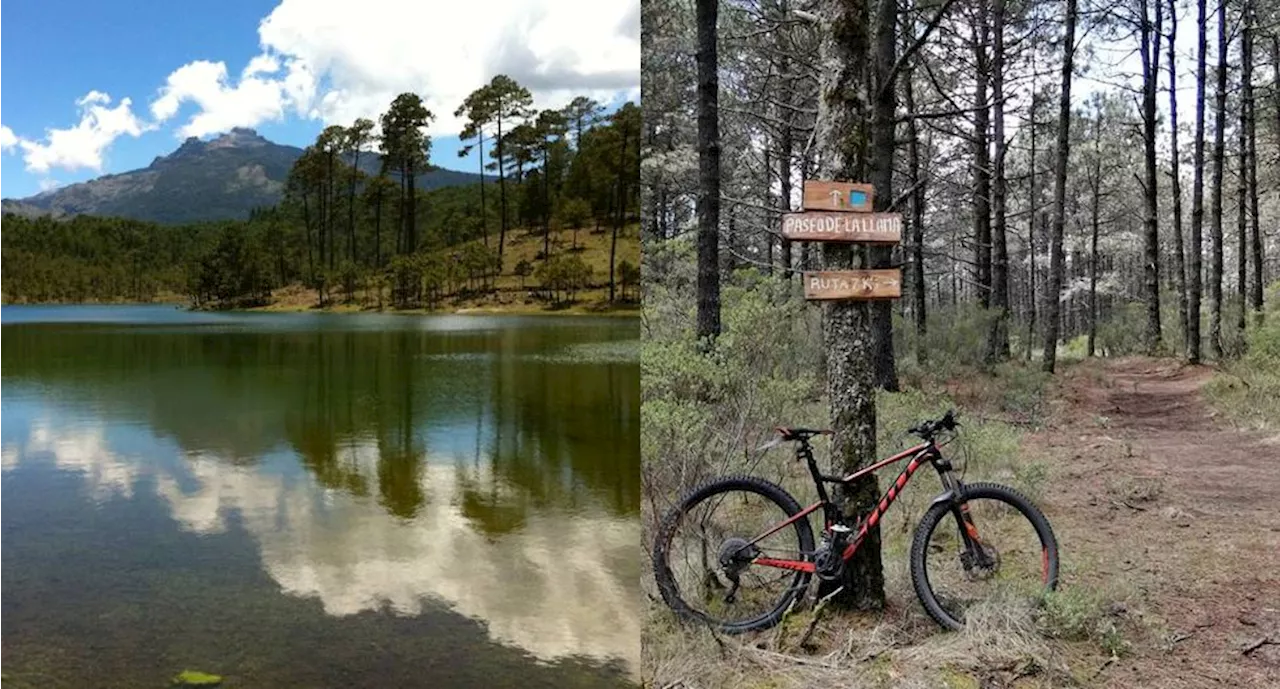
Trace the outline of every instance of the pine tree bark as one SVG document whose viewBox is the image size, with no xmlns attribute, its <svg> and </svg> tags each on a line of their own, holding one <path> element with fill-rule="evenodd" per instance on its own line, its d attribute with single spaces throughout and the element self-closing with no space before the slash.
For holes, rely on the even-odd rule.
<svg viewBox="0 0 1280 689">
<path fill-rule="evenodd" d="M 1144 160 L 1146 174 L 1144 232 L 1144 300 L 1146 304 L 1147 322 L 1144 337 L 1144 343 L 1147 354 L 1152 357 L 1158 353 L 1161 343 L 1158 219 L 1158 174 L 1156 162 L 1156 151 L 1158 127 L 1156 108 L 1156 97 L 1159 69 L 1159 48 L 1161 44 L 1162 5 L 1160 0 L 1154 0 L 1155 22 L 1153 27 L 1150 21 L 1148 0 L 1142 0 L 1141 41 L 1140 51 L 1144 70 L 1143 93 Z"/>
<path fill-rule="evenodd" d="M 775 28 L 775 48 L 780 56 L 779 63 L 780 80 L 782 87 L 777 108 L 777 118 L 780 122 L 777 167 L 780 187 L 779 208 L 782 213 L 790 212 L 792 188 L 792 167 L 794 148 L 794 104 L 795 80 L 791 74 L 791 64 L 786 43 L 786 37 L 783 28 Z M 782 276 L 788 281 L 792 276 L 792 246 L 790 240 L 780 237 L 780 261 L 783 269 Z M 779 20 L 785 20 L 789 11 L 787 0 L 782 0 L 779 4 Z"/>
<path fill-rule="evenodd" d="M 1101 171 L 1101 151 L 1100 144 L 1103 113 L 1099 106 L 1094 123 L 1094 157 L 1092 165 L 1090 184 L 1092 193 L 1090 213 L 1091 231 L 1090 245 L 1089 278 L 1087 356 L 1092 358 L 1095 354 L 1097 330 L 1097 284 L 1098 242 L 1100 221 Z"/>
<path fill-rule="evenodd" d="M 864 179 L 869 171 L 867 144 L 870 138 L 871 100 L 867 92 L 870 43 L 867 0 L 823 0 L 818 7 L 823 20 L 819 30 L 820 93 L 815 137 L 820 163 L 816 177 L 830 179 Z M 875 353 L 872 312 L 868 301 L 829 301 L 823 306 L 823 333 L 827 370 L 827 391 L 834 434 L 831 457 L 834 472 L 852 472 L 873 462 L 876 456 Z M 837 587 L 843 587 L 832 603 L 843 608 L 881 609 L 885 601 L 879 525 L 870 529 L 865 540 L 845 569 L 842 581 L 820 588 L 819 595 L 826 595 Z M 877 503 L 879 490 L 874 474 L 855 482 L 838 486 L 835 497 L 846 514 L 863 514 Z M 850 245 L 829 242 L 822 245 L 822 264 L 827 269 L 855 269 L 857 253 Z"/>
<path fill-rule="evenodd" d="M 907 73 L 904 82 L 904 103 L 907 112 L 908 160 L 908 183 L 912 189 L 910 215 L 912 266 L 912 311 L 916 332 L 915 354 L 917 363 L 922 365 L 927 362 L 928 354 L 926 343 L 927 330 L 926 303 L 926 287 L 923 245 L 924 237 L 923 221 L 926 201 L 925 188 L 921 178 L 920 169 L 919 131 L 914 115 L 916 111 L 914 92 L 914 69 Z"/>
<path fill-rule="evenodd" d="M 1029 316 L 1027 330 L 1025 359 L 1030 362 L 1033 352 L 1033 347 L 1037 326 L 1038 297 L 1036 287 L 1037 268 L 1036 255 L 1037 248 L 1036 235 L 1036 223 L 1039 212 L 1036 179 L 1037 166 L 1036 119 L 1038 102 L 1036 86 L 1033 80 L 1030 108 L 1029 137 L 1030 141 L 1029 162 L 1029 193 L 1027 239 L 1029 266 Z"/>
<path fill-rule="evenodd" d="M 870 180 L 874 187 L 874 206 L 876 211 L 888 211 L 893 201 L 892 177 L 895 147 L 896 103 L 897 92 L 894 82 L 894 66 L 896 55 L 897 6 L 895 2 L 882 1 L 876 4 L 874 55 L 871 61 L 875 68 L 872 116 L 870 166 Z M 889 300 L 872 301 L 874 334 L 876 386 L 893 393 L 899 390 L 893 341 L 892 313 L 893 302 Z M 867 249 L 873 268 L 887 268 L 891 266 L 892 248 L 874 245 Z"/>
<path fill-rule="evenodd" d="M 1050 252 L 1050 266 L 1049 285 L 1045 292 L 1045 327 L 1043 371 L 1054 373 L 1059 332 L 1059 302 L 1063 281 L 1063 239 L 1065 224 L 1065 200 L 1068 162 L 1070 147 L 1071 91 L 1075 43 L 1075 33 L 1077 18 L 1077 0 L 1066 0 L 1062 71 L 1059 105 L 1057 141 L 1057 158 L 1055 162 L 1054 212 Z"/>
<path fill-rule="evenodd" d="M 984 311 L 991 307 L 992 271 L 991 213 L 990 112 L 990 104 L 988 94 L 990 79 L 990 59 L 988 48 L 990 26 L 987 9 L 987 0 L 978 0 L 978 17 L 972 35 L 975 64 L 974 80 L 975 106 L 972 144 L 973 148 L 973 190 L 972 201 L 974 209 L 974 246 L 976 266 L 976 278 L 979 302 Z"/>
<path fill-rule="evenodd" d="M 986 361 L 990 363 L 1008 360 L 1009 356 L 1009 293 L 1006 221 L 1007 212 L 1005 165 L 1006 145 L 1004 133 L 1004 38 L 1006 5 L 1005 0 L 994 0 L 993 17 L 993 47 L 992 74 L 994 165 L 992 196 L 994 217 L 991 231 L 992 237 L 992 293 L 991 306 L 995 313 L 989 337 Z"/>
<path fill-rule="evenodd" d="M 1250 211 L 1251 221 L 1251 245 L 1254 270 L 1251 286 L 1252 305 L 1256 324 L 1262 325 L 1264 321 L 1264 300 L 1263 287 L 1264 271 L 1258 198 L 1256 124 L 1256 101 L 1250 84 L 1247 96 L 1247 121 Z M 1273 35 L 1273 56 L 1275 60 L 1275 88 L 1277 103 L 1277 132 L 1280 136 L 1280 41 Z M 1250 27 L 1256 26 L 1255 7 L 1253 0 L 1246 0 L 1246 17 Z"/>
<path fill-rule="evenodd" d="M 1226 92 L 1228 67 L 1227 60 L 1228 45 L 1226 19 L 1226 2 L 1219 2 L 1217 12 L 1217 47 L 1218 63 L 1215 94 L 1215 126 L 1212 156 L 1211 221 L 1210 227 L 1211 243 L 1211 259 L 1209 275 L 1210 322 L 1209 344 L 1212 355 L 1219 361 L 1224 357 L 1221 335 L 1222 313 L 1223 229 L 1223 176 L 1225 164 L 1225 154 Z"/>
<path fill-rule="evenodd" d="M 1178 127 L 1176 85 L 1177 77 L 1175 44 L 1177 35 L 1177 9 L 1176 0 L 1168 0 L 1168 10 L 1170 22 L 1170 30 L 1167 43 L 1167 67 L 1169 78 L 1169 92 L 1171 159 L 1172 172 L 1171 185 L 1176 282 L 1176 287 L 1178 298 L 1178 315 L 1183 348 L 1186 352 L 1188 333 L 1187 315 L 1188 311 L 1185 255 L 1183 237 L 1182 216 L 1183 212 L 1178 139 Z"/>
<path fill-rule="evenodd" d="M 1194 365 L 1201 360 L 1200 320 L 1201 316 L 1202 256 L 1204 177 L 1204 95 L 1206 75 L 1207 35 L 1206 0 L 1197 0 L 1198 16 L 1198 43 L 1196 85 L 1196 116 L 1194 146 L 1192 218 L 1190 239 L 1188 275 L 1187 360 Z"/>
<path fill-rule="evenodd" d="M 719 246 L 720 177 L 720 139 L 718 117 L 718 67 L 717 34 L 718 0 L 697 0 L 696 9 L 698 46 L 697 61 L 698 83 L 698 125 L 700 196 L 697 206 L 698 225 L 697 336 L 707 346 L 721 333 L 720 304 Z"/>
</svg>

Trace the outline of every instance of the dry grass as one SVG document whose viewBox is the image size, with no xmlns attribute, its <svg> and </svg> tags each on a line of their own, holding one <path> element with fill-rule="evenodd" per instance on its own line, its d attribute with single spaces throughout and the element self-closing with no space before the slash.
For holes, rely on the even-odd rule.
<svg viewBox="0 0 1280 689">
<path fill-rule="evenodd" d="M 574 230 L 558 230 L 551 233 L 551 255 L 574 252 L 591 268 L 592 279 L 589 288 L 578 292 L 573 303 L 566 305 L 550 305 L 532 294 L 538 285 L 536 278 L 530 276 L 523 279 L 513 271 L 523 260 L 536 267 L 542 260 L 536 257 L 543 249 L 543 236 L 539 230 L 508 230 L 504 252 L 504 272 L 494 280 L 494 290 L 484 294 L 447 298 L 435 312 L 467 313 L 635 315 L 640 308 L 633 293 L 638 294 L 639 286 L 631 287 L 627 296 L 632 301 L 622 302 L 619 284 L 616 302 L 610 304 L 608 287 L 611 234 L 608 230 L 597 233 L 585 228 L 577 231 L 575 248 Z M 319 296 L 316 291 L 295 284 L 274 291 L 270 305 L 252 309 L 262 311 L 294 311 L 319 310 Z M 639 226 L 632 225 L 625 228 L 618 238 L 616 266 L 626 261 L 638 266 L 640 262 Z M 322 310 L 333 312 L 377 310 L 373 291 L 357 290 L 355 302 L 346 303 L 340 294 L 335 294 L 331 304 Z M 451 254 L 462 249 L 464 244 L 441 250 Z M 425 313 L 428 309 L 398 310 L 409 313 Z M 496 245 L 497 237 L 490 236 L 490 245 Z M 384 304 L 385 310 L 392 310 L 389 304 Z"/>
</svg>

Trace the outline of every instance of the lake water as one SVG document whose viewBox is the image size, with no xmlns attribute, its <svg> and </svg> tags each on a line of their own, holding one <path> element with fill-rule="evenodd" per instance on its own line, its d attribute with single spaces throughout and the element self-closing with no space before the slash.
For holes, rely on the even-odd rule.
<svg viewBox="0 0 1280 689">
<path fill-rule="evenodd" d="M 168 306 L 5 307 L 0 311 L 2 484 L 3 678 L 15 687 L 160 687 L 185 669 L 224 675 L 227 687 L 583 687 L 631 685 L 638 679 L 640 619 L 638 321 L 615 318 L 191 313 Z"/>
</svg>

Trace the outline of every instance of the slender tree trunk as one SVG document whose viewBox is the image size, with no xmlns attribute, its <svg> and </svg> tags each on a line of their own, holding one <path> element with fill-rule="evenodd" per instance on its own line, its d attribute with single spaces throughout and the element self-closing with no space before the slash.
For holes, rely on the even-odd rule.
<svg viewBox="0 0 1280 689">
<path fill-rule="evenodd" d="M 357 145 L 354 149 L 352 175 L 352 179 L 349 192 L 348 207 L 349 214 L 348 231 L 348 240 L 349 258 L 354 264 L 356 260 L 355 223 L 355 192 L 358 181 L 359 171 L 359 148 Z"/>
<path fill-rule="evenodd" d="M 1006 221 L 1006 190 L 1005 167 L 1006 144 L 1004 138 L 1004 38 L 1006 5 L 1005 0 L 994 0 L 993 32 L 994 38 L 992 73 L 994 164 L 994 176 L 992 193 L 994 217 L 992 229 L 992 307 L 996 314 L 989 337 L 987 359 L 989 363 L 1008 360 L 1009 356 L 1009 293 Z"/>
<path fill-rule="evenodd" d="M 1256 102 L 1251 83 L 1245 95 L 1247 108 L 1248 164 L 1251 228 L 1252 256 L 1254 267 L 1251 289 L 1255 322 L 1260 326 L 1264 321 L 1263 287 L 1264 275 L 1263 255 L 1260 229 L 1260 220 L 1258 198 L 1256 129 Z M 1273 55 L 1275 59 L 1275 81 L 1277 116 L 1277 135 L 1280 136 L 1280 43 L 1273 34 Z M 1247 0 L 1246 5 L 1246 15 L 1252 39 L 1252 27 L 1256 25 L 1254 0 Z"/>
<path fill-rule="evenodd" d="M 620 130 L 621 146 L 617 187 L 619 208 L 616 221 L 614 225 L 610 250 L 609 300 L 612 304 L 615 298 L 615 271 L 617 239 L 625 220 L 626 198 L 625 174 L 626 168 L 627 132 Z"/>
<path fill-rule="evenodd" d="M 1141 55 L 1144 73 L 1143 92 L 1144 154 L 1145 172 L 1144 265 L 1144 300 L 1146 304 L 1147 320 L 1144 341 L 1146 351 L 1149 356 L 1157 355 L 1161 345 L 1158 214 L 1158 174 L 1156 162 L 1158 125 L 1156 107 L 1156 98 L 1159 70 L 1158 66 L 1161 42 L 1162 6 L 1161 0 L 1154 0 L 1155 23 L 1153 28 L 1150 22 L 1148 0 L 1143 0 L 1141 10 L 1143 14 L 1141 25 Z"/>
<path fill-rule="evenodd" d="M 1220 361 L 1223 357 L 1221 333 L 1222 309 L 1223 249 L 1223 181 L 1225 162 L 1225 141 L 1228 35 L 1226 23 L 1226 2 L 1219 2 L 1217 13 L 1217 42 L 1218 64 L 1215 97 L 1215 121 L 1211 199 L 1211 260 L 1209 277 L 1210 319 L 1210 350 L 1215 359 Z"/>
<path fill-rule="evenodd" d="M 1192 365 L 1201 361 L 1201 344 L 1200 329 L 1201 311 L 1203 208 L 1204 184 L 1203 172 L 1204 166 L 1204 95 L 1206 75 L 1207 43 L 1207 29 L 1206 0 L 1198 0 L 1198 33 L 1196 118 L 1194 143 L 1192 221 L 1189 254 L 1190 262 L 1187 273 L 1189 280 L 1188 294 L 1187 339 L 1188 346 L 1187 359 Z"/>
<path fill-rule="evenodd" d="M 979 17 L 973 30 L 973 45 L 976 68 L 974 73 L 975 85 L 975 103 L 973 141 L 973 171 L 974 183 L 972 200 L 974 208 L 974 233 L 977 289 L 980 306 L 985 310 L 991 307 L 992 270 L 991 221 L 990 213 L 991 189 L 990 138 L 990 104 L 988 96 L 988 88 L 991 77 L 988 47 L 989 31 L 987 0 L 977 0 Z"/>
<path fill-rule="evenodd" d="M 1036 236 L 1036 220 L 1039 213 L 1036 181 L 1037 165 L 1037 154 L 1036 139 L 1038 102 L 1036 90 L 1037 86 L 1033 80 L 1030 109 L 1029 136 L 1030 141 L 1029 164 L 1029 189 L 1027 243 L 1029 263 L 1029 316 L 1027 332 L 1025 359 L 1031 361 L 1037 324 L 1038 298 L 1036 287 L 1037 268 L 1036 253 L 1037 249 Z"/>
<path fill-rule="evenodd" d="M 411 254 L 417 250 L 416 221 L 416 194 L 415 171 L 411 161 L 407 168 L 406 190 L 408 205 L 406 216 L 406 253 Z"/>
<path fill-rule="evenodd" d="M 1097 272 L 1099 227 L 1100 223 L 1101 179 L 1101 150 L 1100 146 L 1103 111 L 1099 105 L 1094 122 L 1094 153 L 1090 180 L 1092 196 L 1090 213 L 1091 229 L 1089 271 L 1089 290 L 1088 307 L 1089 311 L 1087 345 L 1087 356 L 1092 358 L 1095 354 L 1097 330 Z"/>
<path fill-rule="evenodd" d="M 1054 373 L 1059 329 L 1059 301 L 1063 280 L 1063 239 L 1065 224 L 1065 198 L 1070 141 L 1069 132 L 1071 113 L 1070 95 L 1074 60 L 1075 34 L 1077 15 L 1077 0 L 1066 0 L 1065 28 L 1064 32 L 1062 78 L 1059 106 L 1057 141 L 1057 158 L 1055 163 L 1054 213 L 1050 252 L 1050 275 L 1045 297 L 1045 329 L 1043 371 Z"/>
<path fill-rule="evenodd" d="M 888 211 L 893 200 L 892 181 L 894 156 L 896 144 L 896 91 L 893 72 L 896 55 L 897 5 L 893 2 L 883 1 L 878 3 L 875 24 L 875 54 L 872 62 L 876 71 L 873 82 L 875 86 L 872 117 L 870 165 L 870 180 L 874 187 L 874 205 L 877 211 Z M 893 341 L 892 315 L 893 303 L 889 299 L 872 302 L 876 374 L 876 386 L 888 391 L 899 390 Z M 887 268 L 891 266 L 892 248 L 872 245 L 868 250 L 873 268 Z"/>
<path fill-rule="evenodd" d="M 487 220 L 485 197 L 485 177 L 484 170 L 485 166 L 484 159 L 484 150 L 483 146 L 484 136 L 482 127 L 477 127 L 478 137 L 479 160 L 480 176 L 480 221 L 484 246 L 488 249 Z"/>
<path fill-rule="evenodd" d="M 308 269 L 308 285 L 315 285 L 315 272 L 312 246 L 312 225 L 308 195 L 304 192 L 302 195 L 303 207 L 304 229 L 306 234 L 306 238 Z"/>
<path fill-rule="evenodd" d="M 1178 120 L 1177 113 L 1176 80 L 1177 75 L 1175 46 L 1177 34 L 1177 9 L 1176 0 L 1168 0 L 1168 11 L 1170 22 L 1170 30 L 1167 43 L 1167 67 L 1169 78 L 1169 92 L 1171 159 L 1172 172 L 1171 185 L 1176 281 L 1176 287 L 1178 298 L 1178 315 L 1184 352 L 1187 348 L 1188 326 L 1188 311 L 1185 254 L 1183 243 L 1182 214 L 1182 194 L 1178 140 Z"/>
<path fill-rule="evenodd" d="M 697 335 L 700 340 L 715 339 L 721 332 L 720 311 L 719 241 L 718 231 L 720 203 L 720 138 L 718 120 L 718 73 L 717 32 L 718 0 L 696 0 L 698 48 L 697 59 L 698 83 L 698 129 L 700 184 L 700 197 L 697 207 L 698 222 Z"/>
<path fill-rule="evenodd" d="M 923 244 L 924 240 L 923 222 L 926 198 L 920 172 L 919 131 L 914 115 L 916 111 L 913 82 L 915 77 L 913 68 L 904 78 L 904 97 L 907 114 L 908 160 L 908 183 L 912 189 L 910 217 L 912 264 L 912 312 L 914 317 L 916 332 L 915 356 L 918 364 L 926 364 L 928 356 L 926 341 L 927 330 L 926 307 L 926 286 Z"/>
<path fill-rule="evenodd" d="M 381 269 L 382 265 L 381 256 L 381 243 L 380 230 L 383 201 L 383 192 L 379 191 L 375 199 L 375 268 Z M 378 297 L 381 299 L 381 292 Z"/>
<path fill-rule="evenodd" d="M 508 220 L 505 184 L 505 170 L 503 152 L 502 123 L 501 102 L 499 107 L 496 119 L 497 128 L 496 137 L 496 149 L 498 156 L 498 168 L 500 187 L 500 232 L 498 254 L 499 262 L 501 266 L 505 247 L 505 236 Z"/>
<path fill-rule="evenodd" d="M 786 37 L 783 28 L 775 29 L 775 47 L 780 55 L 779 68 L 782 91 L 779 95 L 780 103 L 777 109 L 777 115 L 780 122 L 779 129 L 779 154 L 777 165 L 780 187 L 779 208 L 782 213 L 790 211 L 792 184 L 791 176 L 792 172 L 794 133 L 793 129 L 795 80 L 790 73 L 792 66 L 787 52 Z M 792 276 L 792 246 L 789 239 L 780 238 L 780 261 L 783 269 L 782 276 L 788 281 Z M 786 19 L 789 13 L 788 0 L 781 0 L 779 7 L 780 19 Z"/>
<path fill-rule="evenodd" d="M 872 118 L 868 74 L 870 51 L 868 0 L 823 0 L 817 9 L 823 20 L 819 30 L 819 63 L 829 66 L 819 72 L 819 98 L 815 137 L 820 163 L 817 177 L 829 179 L 864 179 L 869 170 L 867 127 Z M 827 391 L 834 437 L 831 445 L 832 473 L 844 474 L 869 465 L 876 458 L 875 352 L 872 310 L 868 301 L 828 301 L 823 306 L 823 334 L 827 368 Z M 820 587 L 819 596 L 840 589 L 832 604 L 844 608 L 881 609 L 885 601 L 879 525 L 872 521 L 855 556 L 847 562 L 842 579 Z M 835 497 L 845 514 L 866 514 L 879 500 L 878 482 L 872 473 L 859 480 L 837 486 Z M 850 245 L 824 242 L 821 249 L 825 269 L 854 269 L 857 253 Z"/>
<path fill-rule="evenodd" d="M 1237 295 L 1239 302 L 1238 317 L 1235 325 L 1238 332 L 1238 339 L 1242 342 L 1247 323 L 1248 304 L 1247 299 L 1248 221 L 1248 139 L 1247 135 L 1248 103 L 1247 98 L 1240 109 L 1237 136 L 1238 145 L 1237 226 L 1238 245 L 1237 252 Z M 1246 27 L 1242 42 L 1242 63 L 1241 79 L 1243 84 L 1250 78 L 1251 36 Z M 1247 91 L 1247 85 L 1242 91 Z"/>
<path fill-rule="evenodd" d="M 544 261 L 550 258 L 549 244 L 550 230 L 550 209 L 549 186 L 550 171 L 549 162 L 549 143 L 544 137 L 543 155 L 544 153 L 543 170 L 543 209 L 544 241 Z M 610 301 L 612 301 L 612 266 L 610 279 L 611 285 L 611 296 Z"/>
</svg>

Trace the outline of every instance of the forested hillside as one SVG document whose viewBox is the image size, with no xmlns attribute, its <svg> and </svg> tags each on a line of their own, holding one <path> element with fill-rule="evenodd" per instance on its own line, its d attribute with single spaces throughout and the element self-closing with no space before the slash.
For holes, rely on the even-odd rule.
<svg viewBox="0 0 1280 689">
<path fill-rule="evenodd" d="M 137 300 L 181 296 L 207 307 L 262 306 L 272 303 L 274 291 L 291 286 L 314 293 L 313 305 L 326 306 L 338 302 L 405 308 L 437 307 L 447 298 L 488 294 L 517 278 L 539 288 L 538 297 L 552 303 L 573 299 L 586 287 L 606 285 L 609 303 L 622 299 L 619 242 L 634 248 L 637 238 L 624 230 L 638 218 L 639 108 L 629 102 L 606 116 L 602 106 L 582 96 L 560 110 L 533 111 L 530 91 L 501 74 L 469 96 L 457 112 L 468 122 L 461 136 L 481 151 L 483 183 L 422 191 L 419 180 L 433 168 L 427 126 L 434 118 L 416 94 L 401 94 L 381 117 L 378 127 L 362 118 L 349 127 L 330 126 L 290 165 L 279 205 L 256 208 L 247 220 L 168 226 L 118 218 L 78 217 L 68 220 L 5 214 L 3 238 L 4 300 L 11 302 Z M 505 261 L 516 229 L 542 240 L 532 261 Z M 608 260 L 594 267 L 578 255 L 590 233 L 604 236 Z M 381 160 L 374 174 L 366 173 L 370 160 Z M 466 251 L 443 251 L 467 243 Z"/>
</svg>

